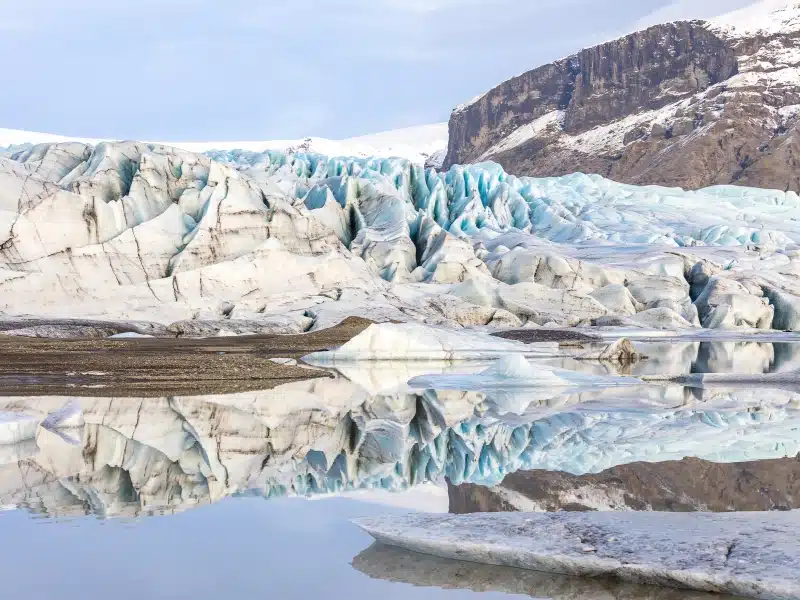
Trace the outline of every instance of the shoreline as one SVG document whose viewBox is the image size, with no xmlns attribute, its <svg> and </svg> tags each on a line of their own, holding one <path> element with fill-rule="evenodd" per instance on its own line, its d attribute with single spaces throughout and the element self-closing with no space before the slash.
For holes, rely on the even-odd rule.
<svg viewBox="0 0 800 600">
<path fill-rule="evenodd" d="M 165 338 L 87 339 L 73 340 L 0 336 L 0 395 L 11 396 L 65 395 L 106 396 L 156 396 L 230 393 L 268 389 L 293 381 L 331 376 L 325 371 L 308 366 L 271 362 L 273 358 L 299 359 L 308 353 L 323 351 L 342 345 L 367 328 L 373 322 L 351 316 L 334 327 L 303 334 L 205 338 L 201 339 Z"/>
</svg>

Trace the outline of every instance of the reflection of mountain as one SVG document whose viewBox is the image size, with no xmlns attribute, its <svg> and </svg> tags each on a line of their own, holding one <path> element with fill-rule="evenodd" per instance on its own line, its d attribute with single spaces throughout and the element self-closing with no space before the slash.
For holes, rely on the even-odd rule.
<svg viewBox="0 0 800 600">
<path fill-rule="evenodd" d="M 549 397 L 529 397 L 527 407 L 521 390 L 512 398 L 472 392 L 403 392 L 372 395 L 350 381 L 340 378 L 292 383 L 266 391 L 220 396 L 145 398 L 72 398 L 65 407 L 65 398 L 0 398 L 0 505 L 24 506 L 48 514 L 134 515 L 179 510 L 235 494 L 274 495 L 327 493 L 356 488 L 398 489 L 430 480 L 494 485 L 516 470 L 549 469 L 582 474 L 636 461 L 661 461 L 693 456 L 724 462 L 795 456 L 800 450 L 800 398 L 788 392 L 772 392 L 766 397 L 757 390 L 732 393 L 649 386 Z"/>
<path fill-rule="evenodd" d="M 800 508 L 800 454 L 796 457 L 745 463 L 718 464 L 692 458 L 658 463 L 634 463 L 615 467 L 599 473 L 580 476 L 548 471 L 518 471 L 508 475 L 499 486 L 489 488 L 467 483 L 449 486 L 450 512 L 458 514 L 477 512 L 531 511 L 649 510 L 666 511 L 710 511 L 714 512 L 784 510 Z"/>
<path fill-rule="evenodd" d="M 644 585 L 638 585 L 600 578 L 579 578 L 501 566 L 462 562 L 410 552 L 397 548 L 375 543 L 352 560 L 354 568 L 370 577 L 388 581 L 408 583 L 412 585 L 438 587 L 446 589 L 465 589 L 477 592 L 498 592 L 559 600 L 582 600 L 591 599 L 614 600 L 727 600 L 733 597 Z"/>
</svg>

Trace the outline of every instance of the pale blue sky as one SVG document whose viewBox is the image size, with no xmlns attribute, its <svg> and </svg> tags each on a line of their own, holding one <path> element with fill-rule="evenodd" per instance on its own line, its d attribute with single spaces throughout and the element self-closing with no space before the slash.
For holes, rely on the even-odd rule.
<svg viewBox="0 0 800 600">
<path fill-rule="evenodd" d="M 0 54 L 3 58 L 3 89 L 0 95 L 0 126 L 84 137 L 188 141 L 296 138 L 311 135 L 338 138 L 446 120 L 452 108 L 511 76 L 546 62 L 653 22 L 692 17 L 707 17 L 750 4 L 753 0 L 138 0 L 0 0 Z"/>
</svg>

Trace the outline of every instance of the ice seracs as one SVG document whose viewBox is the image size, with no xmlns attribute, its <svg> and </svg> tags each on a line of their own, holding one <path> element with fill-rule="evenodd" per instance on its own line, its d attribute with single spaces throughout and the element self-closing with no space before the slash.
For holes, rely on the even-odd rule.
<svg viewBox="0 0 800 600">
<path fill-rule="evenodd" d="M 800 321 L 800 288 L 794 282 L 800 237 L 800 199 L 792 192 L 720 187 L 695 192 L 618 184 L 601 177 L 577 174 L 559 178 L 517 178 L 492 163 L 453 167 L 444 173 L 404 159 L 328 157 L 311 153 L 218 151 L 205 155 L 160 145 L 129 142 L 92 145 L 74 142 L 36 145 L 0 158 L 0 310 L 8 316 L 139 321 L 135 327 L 112 328 L 107 335 L 125 332 L 186 336 L 300 332 L 330 326 L 353 314 L 382 322 L 416 322 L 452 328 L 502 328 L 544 325 L 621 325 L 665 330 L 711 328 L 795 329 Z M 45 324 L 16 322 L 0 328 L 21 335 L 44 335 Z M 78 325 L 60 335 L 79 335 Z"/>
</svg>

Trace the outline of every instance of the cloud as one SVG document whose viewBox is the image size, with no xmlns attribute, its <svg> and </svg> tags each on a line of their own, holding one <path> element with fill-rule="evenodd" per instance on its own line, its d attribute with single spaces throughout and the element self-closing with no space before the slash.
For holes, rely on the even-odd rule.
<svg viewBox="0 0 800 600">
<path fill-rule="evenodd" d="M 635 23 L 634 30 L 642 29 L 657 24 L 680 20 L 703 19 L 711 18 L 754 4 L 760 0 L 701 0 L 674 0 L 670 3 L 652 12 Z"/>
</svg>

